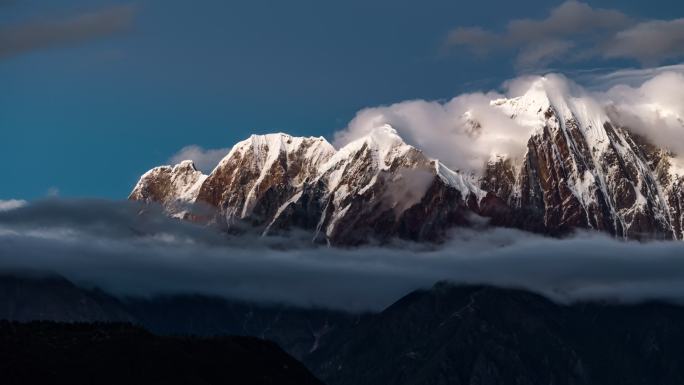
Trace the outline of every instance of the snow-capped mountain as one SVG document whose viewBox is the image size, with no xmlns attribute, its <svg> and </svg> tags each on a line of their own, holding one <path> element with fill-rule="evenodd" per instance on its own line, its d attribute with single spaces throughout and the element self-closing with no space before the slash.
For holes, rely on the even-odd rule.
<svg viewBox="0 0 684 385">
<path fill-rule="evenodd" d="M 521 126 L 530 128 L 525 155 L 520 159 L 493 155 L 478 176 L 454 171 L 405 142 L 390 125 L 382 125 L 337 150 L 323 138 L 300 138 L 282 134 L 254 135 L 236 145 L 209 175 L 204 175 L 189 161 L 153 169 L 143 175 L 131 194 L 129 199 L 161 203 L 171 215 L 216 223 L 230 229 L 251 228 L 265 234 L 296 228 L 310 232 L 313 240 L 339 244 L 356 244 L 375 238 L 399 237 L 417 240 L 439 240 L 450 226 L 468 226 L 476 216 L 487 217 L 492 225 L 510 226 L 552 234 L 561 234 L 577 228 L 590 228 L 627 238 L 682 239 L 684 228 L 684 181 L 672 168 L 672 155 L 613 122 L 605 108 L 589 98 L 576 97 L 550 86 L 541 77 L 520 97 L 492 100 L 491 105 Z M 189 208 L 196 204 L 212 207 L 216 213 L 208 217 L 197 215 Z M 463 117 L 475 134 L 487 129 L 469 115 Z"/>
<path fill-rule="evenodd" d="M 487 165 L 482 188 L 494 191 L 516 213 L 511 224 L 528 229 L 553 233 L 561 233 L 579 227 L 596 229 L 627 238 L 682 238 L 681 211 L 678 204 L 681 195 L 676 190 L 681 181 L 669 171 L 669 154 L 648 144 L 645 139 L 631 133 L 625 128 L 614 125 L 602 107 L 594 103 L 591 98 L 567 96 L 547 87 L 545 78 L 541 78 L 521 97 L 493 101 L 492 104 L 503 110 L 519 123 L 534 128 L 527 145 L 527 151 L 521 164 L 516 165 L 503 159 Z"/>
<path fill-rule="evenodd" d="M 468 223 L 468 212 L 476 210 L 485 193 L 468 179 L 426 156 L 419 150 L 405 143 L 390 126 L 383 126 L 337 150 L 323 138 L 298 138 L 283 134 L 253 135 L 248 139 L 237 144 L 209 175 L 202 175 L 189 160 L 173 167 L 164 166 L 153 169 L 143 175 L 128 199 L 162 203 L 171 215 L 196 219 L 188 209 L 192 204 L 204 204 L 217 209 L 215 217 L 207 219 L 231 229 L 247 225 L 265 234 L 292 228 L 300 228 L 311 232 L 312 239 L 337 244 L 352 244 L 366 241 L 373 237 L 383 239 L 391 235 L 420 240 L 426 239 L 437 240 L 449 226 Z"/>
</svg>

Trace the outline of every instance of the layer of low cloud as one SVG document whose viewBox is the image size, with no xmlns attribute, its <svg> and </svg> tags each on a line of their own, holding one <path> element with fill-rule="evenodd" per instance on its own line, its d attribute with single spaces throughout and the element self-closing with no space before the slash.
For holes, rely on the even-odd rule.
<svg viewBox="0 0 684 385">
<path fill-rule="evenodd" d="M 130 5 L 121 5 L 112 7 L 100 9 L 61 19 L 43 19 L 21 24 L 0 26 L 0 59 L 36 50 L 61 46 L 76 45 L 110 36 L 126 30 L 132 25 L 135 14 L 135 7 Z"/>
<path fill-rule="evenodd" d="M 509 229 L 456 229 L 448 242 L 438 246 L 397 242 L 393 246 L 340 249 L 314 246 L 298 236 L 261 238 L 249 236 L 231 237 L 210 229 L 166 218 L 152 207 L 141 213 L 142 206 L 130 202 L 65 200 L 54 199 L 30 204 L 13 210 L 0 212 L 0 270 L 27 269 L 52 271 L 83 284 L 92 284 L 121 295 L 146 295 L 178 293 L 200 293 L 250 300 L 321 306 L 351 310 L 379 310 L 412 290 L 430 286 L 440 279 L 460 283 L 479 283 L 528 288 L 561 301 L 595 298 L 629 301 L 652 299 L 684 301 L 684 242 L 626 242 L 591 233 L 584 233 L 565 239 L 553 239 Z"/>
<path fill-rule="evenodd" d="M 205 173 L 211 172 L 218 164 L 229 152 L 231 148 L 209 149 L 205 149 L 196 145 L 191 145 L 184 147 L 170 158 L 170 164 L 177 164 L 184 160 L 191 160 L 195 163 L 196 168 Z"/>
<path fill-rule="evenodd" d="M 478 54 L 485 54 L 496 51 L 516 52 L 516 65 L 523 70 L 542 68 L 561 61 L 579 61 L 594 58 L 610 59 L 615 58 L 633 59 L 647 65 L 653 65 L 684 55 L 684 19 L 664 20 L 639 20 L 630 17 L 619 10 L 594 8 L 585 3 L 573 0 L 568 0 L 551 10 L 548 16 L 542 19 L 516 19 L 509 21 L 503 31 L 487 30 L 481 27 L 458 27 L 449 32 L 445 43 L 450 47 L 466 47 Z"/>
<path fill-rule="evenodd" d="M 588 88 L 560 74 L 547 74 L 543 76 L 523 76 L 503 82 L 502 90 L 462 94 L 447 101 L 410 100 L 386 106 L 367 108 L 359 111 L 347 127 L 335 134 L 335 145 L 340 147 L 384 124 L 391 124 L 406 142 L 422 150 L 430 157 L 439 159 L 449 167 L 467 174 L 480 175 L 487 162 L 500 156 L 513 159 L 518 165 L 526 151 L 529 138 L 542 124 L 537 117 L 538 104 L 527 106 L 533 117 L 528 124 L 525 120 L 511 119 L 510 112 L 497 106 L 496 99 L 521 97 L 531 90 L 535 93 L 535 103 L 539 103 L 543 92 L 555 106 L 567 105 L 575 111 L 608 119 L 645 137 L 652 143 L 672 152 L 678 162 L 684 164 L 684 103 L 684 65 L 675 65 L 657 68 L 625 70 L 609 73 L 585 75 L 579 78 Z"/>
</svg>

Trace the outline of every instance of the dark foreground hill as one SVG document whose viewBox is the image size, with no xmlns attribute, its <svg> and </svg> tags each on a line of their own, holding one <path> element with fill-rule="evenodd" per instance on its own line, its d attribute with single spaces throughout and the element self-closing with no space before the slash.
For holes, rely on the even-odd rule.
<svg viewBox="0 0 684 385">
<path fill-rule="evenodd" d="M 274 343 L 251 337 L 218 337 L 208 338 L 186 337 L 160 337 L 128 324 L 74 324 L 46 322 L 17 323 L 2 321 L 0 325 L 0 372 L 2 376 L 1 384 L 67 384 L 71 385 L 88 384 L 198 384 L 291 385 L 322 384 L 303 365 L 285 353 Z"/>
<path fill-rule="evenodd" d="M 657 303 L 630 305 L 591 303 L 562 306 L 527 291 L 473 286 L 455 286 L 440 283 L 430 290 L 413 292 L 346 333 L 341 333 L 305 361 L 319 377 L 331 385 L 392 384 L 396 385 L 439 384 L 556 384 L 684 384 L 684 307 Z"/>
<path fill-rule="evenodd" d="M 0 294 L 0 319 L 20 315 L 22 320 L 34 319 L 65 318 L 80 321 L 92 316 L 113 315 L 113 320 L 132 319 L 158 335 L 191 334 L 204 336 L 227 334 L 249 335 L 274 341 L 287 352 L 304 363 L 317 377 L 329 385 L 392 384 L 397 385 L 460 384 L 553 384 L 557 385 L 606 384 L 684 384 L 684 306 L 662 303 L 624 304 L 597 302 L 562 305 L 528 291 L 480 286 L 457 286 L 441 283 L 428 290 L 414 291 L 379 313 L 360 316 L 319 309 L 294 308 L 282 305 L 264 305 L 197 296 L 182 296 L 121 301 L 104 293 L 82 289 L 63 279 L 51 278 L 17 278 L 4 285 L 0 276 L 0 287 L 6 291 Z M 185 354 L 172 349 L 169 354 Z"/>
<path fill-rule="evenodd" d="M 231 335 L 254 336 L 275 342 L 295 358 L 302 360 L 322 345 L 333 334 L 349 328 L 359 322 L 360 316 L 337 311 L 313 308 L 301 308 L 280 304 L 264 304 L 197 295 L 179 295 L 148 298 L 127 298 L 122 300 L 101 291 L 81 288 L 63 277 L 52 274 L 4 272 L 0 274 L 0 320 L 22 321 L 43 320 L 66 322 L 123 322 L 137 324 L 157 335 L 185 335 L 206 336 Z"/>
</svg>

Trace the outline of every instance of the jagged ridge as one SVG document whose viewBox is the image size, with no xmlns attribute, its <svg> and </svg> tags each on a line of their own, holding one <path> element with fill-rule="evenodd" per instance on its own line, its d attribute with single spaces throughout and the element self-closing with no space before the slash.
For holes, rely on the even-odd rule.
<svg viewBox="0 0 684 385">
<path fill-rule="evenodd" d="M 158 167 L 143 175 L 128 199 L 162 203 L 172 215 L 186 218 L 193 215 L 185 210 L 188 205 L 198 203 L 206 204 L 217 209 L 217 215 L 209 220 L 232 229 L 245 223 L 265 234 L 296 227 L 311 231 L 314 240 L 338 244 L 352 244 L 364 242 L 373 237 L 380 239 L 397 236 L 419 240 L 438 240 L 451 225 L 467 223 L 466 213 L 476 209 L 484 194 L 475 184 L 437 161 L 428 158 L 419 150 L 406 144 L 391 126 L 383 126 L 337 151 L 323 138 L 298 138 L 283 134 L 255 135 L 235 145 L 229 153 L 208 176 L 198 174 L 191 162 L 184 162 L 180 165 Z"/>
<path fill-rule="evenodd" d="M 336 151 L 324 138 L 298 138 L 283 134 L 255 135 L 237 144 L 209 175 L 202 175 L 189 160 L 175 166 L 158 167 L 143 175 L 131 194 L 129 199 L 160 202 L 171 215 L 198 220 L 186 207 L 199 202 L 216 208 L 216 216 L 204 219 L 233 229 L 245 224 L 265 234 L 295 228 L 310 231 L 314 240 L 338 244 L 358 244 L 376 238 L 381 240 L 396 236 L 416 240 L 439 240 L 450 226 L 469 225 L 471 213 L 487 217 L 493 225 L 511 226 L 551 234 L 563 234 L 578 228 L 590 228 L 626 238 L 682 239 L 684 235 L 684 179 L 672 168 L 673 155 L 612 122 L 605 110 L 591 99 L 559 90 L 545 78 L 539 78 L 522 96 L 494 101 L 490 104 L 530 131 L 526 154 L 520 159 L 494 154 L 478 178 L 454 171 L 404 142 L 390 125 L 381 126 Z M 475 128 L 487 129 L 469 115 L 464 119 Z"/>
</svg>

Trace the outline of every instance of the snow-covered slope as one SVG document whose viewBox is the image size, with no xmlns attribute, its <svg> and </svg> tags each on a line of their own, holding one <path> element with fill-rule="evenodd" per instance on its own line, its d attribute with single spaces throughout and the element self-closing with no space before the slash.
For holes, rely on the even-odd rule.
<svg viewBox="0 0 684 385">
<path fill-rule="evenodd" d="M 321 165 L 334 155 L 335 149 L 323 138 L 302 138 L 279 133 L 264 135 L 253 135 L 248 139 L 235 145 L 229 153 L 218 165 L 207 178 L 200 190 L 198 199 L 220 209 L 227 225 L 231 226 L 240 220 L 248 218 L 261 222 L 274 214 L 279 206 L 291 198 L 293 194 L 301 189 L 302 185 L 316 176 Z"/>
<path fill-rule="evenodd" d="M 417 238 L 435 238 L 447 225 L 449 215 L 457 215 L 459 221 L 465 221 L 460 212 L 468 203 L 465 199 L 473 197 L 472 204 L 477 205 L 481 189 L 467 183 L 456 173 L 447 169 L 437 161 L 428 158 L 419 150 L 405 143 L 390 125 L 374 128 L 369 134 L 346 145 L 322 166 L 315 183 L 321 194 L 319 201 L 324 202 L 320 219 L 316 227 L 316 234 L 324 234 L 327 239 L 341 239 L 361 242 L 364 233 L 379 236 L 402 234 L 409 236 L 409 231 L 413 231 Z M 449 194 L 459 198 L 436 205 L 433 201 L 428 208 L 425 203 Z"/>
<path fill-rule="evenodd" d="M 207 176 L 198 171 L 192 161 L 186 160 L 174 166 L 162 166 L 154 168 L 142 175 L 140 179 L 129 196 L 129 199 L 148 202 L 157 202 L 162 204 L 171 215 L 183 218 L 187 212 L 188 206 L 193 205 L 196 201 L 199 191 Z"/>
</svg>

